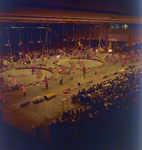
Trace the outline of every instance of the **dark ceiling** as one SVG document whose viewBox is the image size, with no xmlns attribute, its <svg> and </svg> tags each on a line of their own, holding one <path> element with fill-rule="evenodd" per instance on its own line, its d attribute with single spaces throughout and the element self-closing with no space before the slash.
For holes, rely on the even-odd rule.
<svg viewBox="0 0 142 150">
<path fill-rule="evenodd" d="M 138 0 L 124 0 L 93 0 L 89 1 L 85 0 L 49 0 L 15 0 L 1 0 L 0 3 L 0 22 L 13 22 L 34 23 L 80 23 L 78 22 L 85 23 L 90 23 L 94 24 L 101 23 L 123 23 L 138 24 L 142 24 L 142 10 L 141 12 L 142 1 Z"/>
</svg>

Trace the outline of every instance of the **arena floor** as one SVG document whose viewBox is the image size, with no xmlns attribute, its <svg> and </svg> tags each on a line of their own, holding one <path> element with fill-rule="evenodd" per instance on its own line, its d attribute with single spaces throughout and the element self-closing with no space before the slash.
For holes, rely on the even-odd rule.
<svg viewBox="0 0 142 150">
<path fill-rule="evenodd" d="M 44 83 L 33 86 L 33 83 L 40 82 L 44 80 L 46 74 L 48 78 L 52 77 L 52 73 L 48 71 L 42 70 L 43 76 L 39 79 L 37 79 L 35 74 L 31 76 L 31 69 L 20 70 L 16 70 L 14 68 L 23 67 L 16 63 L 13 68 L 5 69 L 3 73 L 0 74 L 4 76 L 4 83 L 7 84 L 8 82 L 8 75 L 16 76 L 18 79 L 18 84 L 22 84 L 25 79 L 25 84 L 32 84 L 27 87 L 27 94 L 25 98 L 23 95 L 22 89 L 10 92 L 3 93 L 3 95 L 5 102 L 0 105 L 0 109 L 2 109 L 3 115 L 2 113 L 3 121 L 25 132 L 29 131 L 31 129 L 44 123 L 44 119 L 49 120 L 61 114 L 62 110 L 57 111 L 59 107 L 59 103 L 63 98 L 67 98 L 69 109 L 72 109 L 78 106 L 71 103 L 71 97 L 73 94 L 77 94 L 78 90 L 86 86 L 86 82 L 93 80 L 93 82 L 89 86 L 94 84 L 111 78 L 112 79 L 119 75 L 112 75 L 115 72 L 119 72 L 119 74 L 123 71 L 130 65 L 138 65 L 141 63 L 140 61 L 136 62 L 136 60 L 131 64 L 129 57 L 127 63 L 123 66 L 125 67 L 121 67 L 121 61 L 113 62 L 109 64 L 104 59 L 108 53 L 102 53 L 104 54 L 96 53 L 98 54 L 90 57 L 93 59 L 97 59 L 105 62 L 105 66 L 97 69 L 97 73 L 95 76 L 94 70 L 88 69 L 86 72 L 86 76 L 84 79 L 82 70 L 76 69 L 73 80 L 70 80 L 70 76 L 66 74 L 63 77 L 63 83 L 61 86 L 59 83 L 59 75 L 49 81 L 49 87 L 47 90 Z M 49 101 L 45 100 L 41 103 L 35 104 L 32 101 L 37 97 L 46 95 L 53 92 L 57 95 Z M 91 68 L 95 66 L 100 66 L 102 63 L 98 61 L 88 60 L 82 60 L 84 63 L 86 68 Z M 56 55 L 44 62 L 43 68 L 56 67 L 53 62 L 57 61 Z M 69 57 L 61 57 L 57 65 L 61 64 L 61 63 L 67 67 L 71 67 L 69 63 L 70 59 Z M 26 101 L 32 102 L 27 106 L 20 108 L 20 105 Z M 66 94 L 63 93 L 63 90 L 68 88 L 71 89 L 70 93 Z M 74 61 L 77 69 L 79 67 L 77 63 L 78 63 L 76 58 Z M 79 88 L 78 83 L 82 78 L 82 82 Z M 34 64 L 26 64 L 25 66 L 29 67 Z M 105 75 L 109 76 L 106 79 L 102 79 Z M 39 67 L 38 62 L 35 66 Z M 119 57 L 115 54 L 117 59 Z M 79 56 L 73 56 L 77 58 Z"/>
</svg>

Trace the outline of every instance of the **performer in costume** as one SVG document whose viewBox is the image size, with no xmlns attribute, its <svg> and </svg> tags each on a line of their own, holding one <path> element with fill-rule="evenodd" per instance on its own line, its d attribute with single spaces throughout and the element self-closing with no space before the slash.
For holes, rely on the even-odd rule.
<svg viewBox="0 0 142 150">
<path fill-rule="evenodd" d="M 26 87 L 24 82 L 23 84 L 23 88 L 24 98 L 26 95 Z"/>
<path fill-rule="evenodd" d="M 124 59 L 122 57 L 122 67 L 124 67 Z"/>
<path fill-rule="evenodd" d="M 31 57 L 28 55 L 26 55 L 26 62 L 29 64 L 31 61 Z"/>
<path fill-rule="evenodd" d="M 78 58 L 78 64 L 80 60 L 80 55 Z"/>
<path fill-rule="evenodd" d="M 73 80 L 73 71 L 71 69 L 70 74 L 70 80 Z"/>
<path fill-rule="evenodd" d="M 32 75 L 33 75 L 35 70 L 34 71 L 34 66 L 32 65 L 31 67 L 32 71 Z"/>
<path fill-rule="evenodd" d="M 131 53 L 131 64 L 133 61 L 133 57 Z"/>
<path fill-rule="evenodd" d="M 19 52 L 19 57 L 21 60 L 22 56 L 22 52 Z"/>
</svg>

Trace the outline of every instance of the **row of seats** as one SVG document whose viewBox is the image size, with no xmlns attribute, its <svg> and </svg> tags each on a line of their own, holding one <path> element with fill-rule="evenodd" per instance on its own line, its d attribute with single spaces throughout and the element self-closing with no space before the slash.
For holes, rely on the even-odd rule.
<svg viewBox="0 0 142 150">
<path fill-rule="evenodd" d="M 131 126 L 133 113 L 137 112 L 137 108 L 138 108 L 141 101 L 141 82 L 142 82 L 141 78 L 142 74 L 141 75 L 142 68 L 139 68 L 134 71 L 130 71 L 129 73 L 122 74 L 121 76 L 117 77 L 113 80 L 108 80 L 96 85 L 94 85 L 87 90 L 83 89 L 76 95 L 71 99 L 75 98 L 83 104 L 80 108 L 74 111 L 63 112 L 62 119 L 60 120 L 57 118 L 55 123 L 52 122 L 49 126 L 49 131 L 51 138 L 51 146 L 53 149 L 58 147 L 58 149 L 77 149 L 81 147 L 83 149 L 93 146 L 99 149 L 102 145 L 97 142 L 102 140 L 106 145 L 105 145 L 109 150 L 112 146 L 116 147 L 110 142 L 114 140 L 115 143 L 118 144 L 117 141 L 122 141 L 116 135 L 120 129 L 124 127 L 127 131 Z M 80 100 L 80 95 L 84 95 L 84 101 Z M 110 132 L 114 137 L 118 140 L 116 140 L 109 136 Z M 130 138 L 134 139 L 131 136 L 124 139 L 122 138 L 125 141 Z M 130 120 L 130 116 L 132 117 Z"/>
</svg>

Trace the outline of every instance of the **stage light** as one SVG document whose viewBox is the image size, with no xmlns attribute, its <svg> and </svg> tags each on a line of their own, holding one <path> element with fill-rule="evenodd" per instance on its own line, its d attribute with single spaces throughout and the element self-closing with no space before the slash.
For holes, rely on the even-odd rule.
<svg viewBox="0 0 142 150">
<path fill-rule="evenodd" d="M 44 27 L 38 27 L 36 28 L 45 29 L 45 27 Z"/>
<path fill-rule="evenodd" d="M 109 49 L 108 52 L 112 52 L 112 49 Z"/>
<path fill-rule="evenodd" d="M 126 24 L 124 24 L 124 29 L 127 29 L 128 27 L 128 25 Z"/>
<path fill-rule="evenodd" d="M 16 27 L 11 25 L 11 28 L 19 29 L 20 28 L 26 28 L 22 26 L 23 27 Z"/>
<path fill-rule="evenodd" d="M 57 57 L 58 60 L 60 57 L 60 55 L 55 56 Z"/>
<path fill-rule="evenodd" d="M 17 29 L 21 27 L 15 27 L 11 26 L 11 28 L 14 28 Z"/>
</svg>

